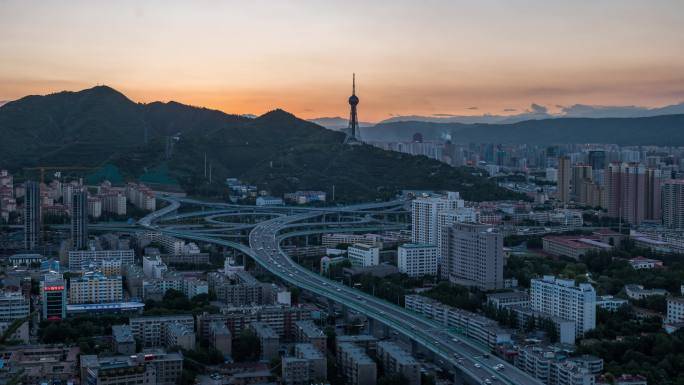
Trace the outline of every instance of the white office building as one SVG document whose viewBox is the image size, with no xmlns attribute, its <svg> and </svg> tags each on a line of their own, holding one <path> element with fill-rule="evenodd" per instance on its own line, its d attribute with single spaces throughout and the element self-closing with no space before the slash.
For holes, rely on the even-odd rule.
<svg viewBox="0 0 684 385">
<path fill-rule="evenodd" d="M 348 256 L 352 266 L 363 267 L 375 266 L 379 264 L 379 247 L 367 245 L 365 244 L 357 243 L 348 247 Z"/>
<path fill-rule="evenodd" d="M 532 309 L 545 315 L 553 317 L 561 317 L 575 322 L 575 329 L 577 337 L 581 336 L 588 331 L 594 329 L 596 325 L 596 293 L 593 287 L 589 284 L 583 283 L 575 286 L 575 280 L 560 279 L 553 276 L 545 276 L 541 279 L 532 279 L 530 296 Z"/>
<path fill-rule="evenodd" d="M 399 271 L 412 277 L 417 277 L 427 275 L 437 275 L 437 248 L 435 245 L 423 244 L 416 244 L 410 243 L 399 246 L 397 253 L 397 264 Z"/>
<path fill-rule="evenodd" d="M 665 322 L 667 324 L 679 326 L 684 323 L 684 297 L 676 297 L 672 298 L 667 298 L 667 316 Z"/>
<path fill-rule="evenodd" d="M 460 197 L 459 192 L 448 192 L 446 197 L 419 197 L 412 201 L 412 243 L 417 243 L 438 245 L 438 214 L 443 211 L 454 210 L 464 207 L 464 202 Z"/>
</svg>

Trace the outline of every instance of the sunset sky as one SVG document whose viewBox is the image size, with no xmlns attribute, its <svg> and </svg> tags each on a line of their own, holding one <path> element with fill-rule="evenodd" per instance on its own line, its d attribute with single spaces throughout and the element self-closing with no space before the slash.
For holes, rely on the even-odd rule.
<svg viewBox="0 0 684 385">
<path fill-rule="evenodd" d="M 109 84 L 136 101 L 172 100 L 237 113 L 262 113 L 278 106 L 305 118 L 347 115 L 352 71 L 357 73 L 360 121 L 377 121 L 395 114 L 509 114 L 526 109 L 534 102 L 556 110 L 558 105 L 583 104 L 660 106 L 684 101 L 684 1 L 575 0 L 427 1 L 376 0 L 246 1 L 0 1 L 0 100 L 12 100 L 26 95 L 87 88 L 97 84 Z"/>
</svg>

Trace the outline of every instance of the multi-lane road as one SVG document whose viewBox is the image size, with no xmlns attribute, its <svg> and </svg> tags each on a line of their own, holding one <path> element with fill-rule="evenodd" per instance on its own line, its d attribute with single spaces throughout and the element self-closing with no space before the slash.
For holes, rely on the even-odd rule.
<svg viewBox="0 0 684 385">
<path fill-rule="evenodd" d="M 228 210 L 239 208 L 233 205 L 204 203 L 197 201 L 170 199 L 168 206 L 142 219 L 139 223 L 146 228 L 152 228 L 180 237 L 234 248 L 248 255 L 264 268 L 288 283 L 329 299 L 391 328 L 434 354 L 438 363 L 452 368 L 465 383 L 478 384 L 542 385 L 541 382 L 504 361 L 490 354 L 487 348 L 465 337 L 447 329 L 442 325 L 391 303 L 321 276 L 297 264 L 280 247 L 281 242 L 289 237 L 305 233 L 320 233 L 333 231 L 346 231 L 395 229 L 399 226 L 370 221 L 368 214 L 374 211 L 390 212 L 401 208 L 405 202 L 399 201 L 310 210 L 289 209 L 293 214 L 277 216 L 254 225 L 249 235 L 249 246 L 217 237 L 215 233 L 204 233 L 202 229 L 166 228 L 160 223 L 162 218 L 174 218 L 170 214 L 178 209 L 183 202 L 217 208 L 222 207 Z M 357 214 L 360 220 L 336 223 L 337 229 L 329 228 L 333 223 L 320 220 L 323 215 L 336 213 Z M 218 210 L 183 213 L 184 218 L 199 217 L 217 218 Z"/>
</svg>

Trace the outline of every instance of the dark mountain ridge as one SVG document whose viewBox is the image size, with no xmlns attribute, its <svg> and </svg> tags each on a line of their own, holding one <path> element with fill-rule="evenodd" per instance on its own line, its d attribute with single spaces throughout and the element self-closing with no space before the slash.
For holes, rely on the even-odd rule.
<svg viewBox="0 0 684 385">
<path fill-rule="evenodd" d="M 337 201 L 357 201 L 389 198 L 402 189 L 460 190 L 468 199 L 479 200 L 522 197 L 499 188 L 488 180 L 472 175 L 470 170 L 454 168 L 431 159 L 386 151 L 367 145 L 345 146 L 343 134 L 300 119 L 279 108 L 253 119 L 173 102 L 135 103 L 110 87 L 100 86 L 78 92 L 62 92 L 44 96 L 28 96 L 0 107 L 0 135 L 7 140 L 0 141 L 0 166 L 21 173 L 22 168 L 40 166 L 76 166 L 97 169 L 114 166 L 130 181 L 151 170 L 170 175 L 157 175 L 155 179 L 177 181 L 185 191 L 195 195 L 218 196 L 225 191 L 222 184 L 225 177 L 238 177 L 278 195 L 290 191 L 315 189 L 331 192 L 334 185 Z M 212 171 L 211 183 L 204 172 L 204 157 Z"/>
</svg>

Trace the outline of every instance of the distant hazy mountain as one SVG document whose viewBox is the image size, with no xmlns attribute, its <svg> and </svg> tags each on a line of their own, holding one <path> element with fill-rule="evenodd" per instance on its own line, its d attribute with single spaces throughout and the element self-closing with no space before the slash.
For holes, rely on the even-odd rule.
<svg viewBox="0 0 684 385">
<path fill-rule="evenodd" d="M 0 106 L 1 106 L 9 102 L 9 101 L 4 100 L 0 100 Z"/>
<path fill-rule="evenodd" d="M 596 106 L 577 104 L 567 107 L 562 107 L 562 117 L 586 117 L 593 118 L 616 117 L 644 117 L 664 115 L 684 114 L 684 103 L 656 108 L 650 108 L 634 106 Z"/>
<path fill-rule="evenodd" d="M 684 145 L 684 114 L 634 118 L 560 118 L 526 121 L 508 124 L 479 124 L 412 122 L 396 122 L 380 124 L 361 130 L 363 140 L 380 141 L 411 141 L 414 133 L 422 133 L 424 140 L 435 140 L 449 138 L 455 143 L 487 143 L 536 144 L 585 143 L 612 143 L 622 145 L 667 145 L 680 146 Z"/>
<path fill-rule="evenodd" d="M 348 128 L 349 120 L 344 118 L 338 117 L 323 117 L 319 118 L 309 119 L 308 121 L 312 122 L 329 129 L 339 131 Z M 366 127 L 373 126 L 373 123 L 363 122 L 359 122 L 359 127 Z"/>
<path fill-rule="evenodd" d="M 331 192 L 334 185 L 337 201 L 358 201 L 392 197 L 400 189 L 432 189 L 461 191 L 467 199 L 479 200 L 522 197 L 497 186 L 485 178 L 473 176 L 469 170 L 456 168 L 428 158 L 386 151 L 367 145 L 343 145 L 344 134 L 326 129 L 281 110 L 275 110 L 255 118 L 249 118 L 173 102 L 135 103 L 117 91 L 103 85 L 78 92 L 62 92 L 45 96 L 30 96 L 5 104 L 0 110 L 0 165 L 20 174 L 23 167 L 42 166 L 116 167 L 125 178 L 137 178 L 147 170 L 161 170 L 169 176 L 158 180 L 177 180 L 188 193 L 220 197 L 222 182 L 226 177 L 238 177 L 278 195 L 290 191 L 315 189 Z M 213 184 L 209 184 L 204 174 L 204 156 L 212 168 Z"/>
<path fill-rule="evenodd" d="M 490 114 L 478 115 L 462 115 L 440 114 L 429 116 L 414 115 L 402 116 L 396 116 L 383 120 L 377 124 L 397 122 L 414 121 L 441 123 L 454 123 L 475 124 L 480 123 L 491 124 L 514 123 L 529 120 L 533 120 L 557 118 L 595 118 L 646 117 L 663 115 L 684 114 L 684 103 L 661 107 L 653 108 L 634 106 L 600 106 L 577 104 L 569 106 L 560 106 L 560 112 L 555 114 L 549 113 L 546 107 L 536 104 L 532 104 L 529 109 L 517 114 L 507 115 L 494 115 Z"/>
</svg>

